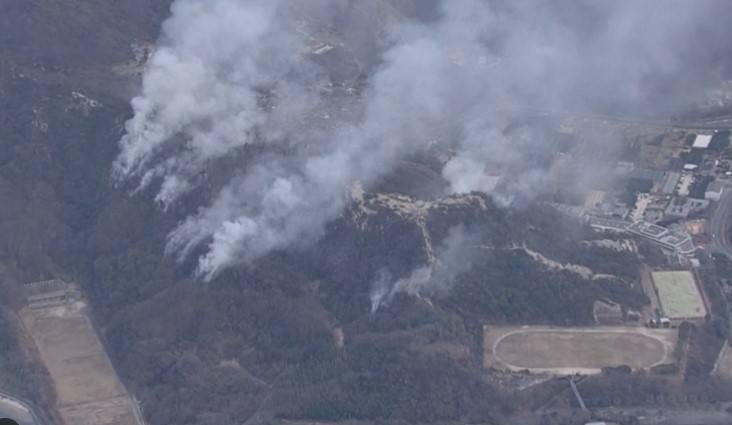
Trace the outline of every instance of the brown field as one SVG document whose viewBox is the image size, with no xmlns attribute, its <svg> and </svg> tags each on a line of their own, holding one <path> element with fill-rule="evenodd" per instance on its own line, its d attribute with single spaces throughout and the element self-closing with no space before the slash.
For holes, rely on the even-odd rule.
<svg viewBox="0 0 732 425">
<path fill-rule="evenodd" d="M 57 409 L 67 425 L 136 425 L 137 423 L 131 401 L 125 389 L 119 380 L 83 308 L 83 303 L 38 309 L 24 309 L 21 314 L 23 324 L 33 339 L 54 383 L 57 399 Z"/>
<path fill-rule="evenodd" d="M 638 327 L 553 328 L 549 327 L 487 327 L 484 332 L 484 366 L 512 370 L 528 370 L 534 372 L 545 372 L 565 375 L 578 373 L 587 374 L 599 373 L 603 367 L 626 365 L 634 369 L 644 369 L 671 361 L 677 331 L 672 329 L 650 329 Z"/>
</svg>

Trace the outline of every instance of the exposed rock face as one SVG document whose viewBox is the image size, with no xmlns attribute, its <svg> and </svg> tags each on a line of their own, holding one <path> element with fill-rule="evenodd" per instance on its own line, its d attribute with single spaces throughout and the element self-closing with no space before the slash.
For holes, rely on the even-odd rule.
<svg viewBox="0 0 732 425">
<path fill-rule="evenodd" d="M 422 200 L 403 194 L 365 191 L 358 183 L 350 187 L 351 202 L 341 218 L 332 223 L 320 243 L 306 254 L 326 277 L 322 291 L 343 301 L 348 299 L 365 301 L 366 295 L 378 281 L 384 280 L 383 273 L 387 273 L 387 288 L 400 279 L 415 279 L 420 282 L 403 283 L 410 288 L 406 292 L 424 297 L 428 304 L 449 305 L 473 291 L 480 290 L 486 298 L 484 302 L 494 302 L 502 291 L 532 291 L 531 286 L 538 285 L 551 291 L 552 284 L 582 294 L 584 300 L 575 306 L 581 317 L 580 323 L 592 322 L 592 299 L 603 299 L 615 290 L 614 297 L 631 290 L 629 284 L 634 281 L 632 269 L 637 262 L 636 254 L 613 243 L 593 241 L 591 232 L 546 207 L 537 204 L 527 209 L 514 210 L 498 207 L 489 196 L 479 193 Z M 469 257 L 469 267 L 437 283 L 432 275 L 441 262 L 439 251 L 451 232 L 460 227 L 475 238 L 466 243 L 461 256 Z M 507 320 L 521 309 L 499 312 L 485 308 L 477 317 L 487 319 L 503 317 Z M 624 270 L 612 264 L 624 261 L 631 265 L 630 274 L 615 274 Z M 424 291 L 415 290 L 414 284 L 426 286 Z M 523 276 L 513 276 L 521 268 Z M 354 311 L 349 311 L 346 317 L 353 317 Z M 585 254 L 591 248 L 592 256 Z"/>
</svg>

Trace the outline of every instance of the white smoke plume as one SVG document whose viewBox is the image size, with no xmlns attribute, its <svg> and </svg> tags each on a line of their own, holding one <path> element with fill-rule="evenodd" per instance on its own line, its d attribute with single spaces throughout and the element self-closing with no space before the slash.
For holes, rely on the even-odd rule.
<svg viewBox="0 0 732 425">
<path fill-rule="evenodd" d="M 185 258 L 203 244 L 208 248 L 199 261 L 198 274 L 208 280 L 229 266 L 257 259 L 271 251 L 317 240 L 324 228 L 346 206 L 345 189 L 355 180 L 367 185 L 392 170 L 398 159 L 424 149 L 433 141 L 458 147 L 458 153 L 442 172 L 455 193 L 477 189 L 484 161 L 511 165 L 515 171 L 516 189 L 531 192 L 542 182 L 542 174 L 522 166 L 523 154 L 500 132 L 510 116 L 527 107 L 543 110 L 585 109 L 611 98 L 612 103 L 641 109 L 652 93 L 645 81 L 656 72 L 676 83 L 660 104 L 670 105 L 709 79 L 705 75 L 681 84 L 676 77 L 690 68 L 688 54 L 698 54 L 700 41 L 692 37 L 700 22 L 710 16 L 711 3 L 650 1 L 580 2 L 558 7 L 551 2 L 514 2 L 471 0 L 364 2 L 360 0 L 177 0 L 144 75 L 141 94 L 132 101 L 133 116 L 128 122 L 114 170 L 117 181 L 134 181 L 139 189 L 153 187 L 163 208 L 174 208 L 177 200 L 200 185 L 223 158 L 237 157 L 247 145 L 270 147 L 229 173 L 229 180 L 209 204 L 188 217 L 170 234 L 167 253 Z M 335 65 L 321 58 L 320 52 L 330 50 L 351 61 L 337 60 Z M 338 91 L 336 86 L 352 84 L 361 77 L 364 88 Z M 356 70 L 354 78 L 343 78 L 348 72 L 347 61 Z M 334 73 L 347 81 L 333 85 Z"/>
<path fill-rule="evenodd" d="M 389 304 L 397 294 L 404 293 L 415 296 L 444 294 L 450 289 L 459 275 L 469 270 L 473 262 L 476 252 L 475 247 L 479 245 L 479 238 L 477 234 L 468 232 L 461 225 L 451 229 L 443 242 L 435 252 L 435 263 L 417 268 L 407 277 L 398 280 L 394 282 L 388 273 L 382 272 L 373 285 L 370 295 L 372 313 Z"/>
<path fill-rule="evenodd" d="M 147 65 L 141 95 L 131 100 L 135 116 L 126 123 L 126 133 L 120 143 L 122 150 L 114 165 L 115 175 L 119 178 L 139 177 L 143 188 L 159 177 L 162 181 L 157 200 L 167 206 L 191 187 L 193 178 L 204 169 L 209 162 L 255 140 L 257 131 L 287 116 L 291 108 L 297 109 L 310 100 L 304 90 L 304 84 L 292 84 L 283 77 L 296 69 L 301 82 L 310 77 L 299 55 L 302 46 L 288 28 L 278 24 L 279 0 L 248 2 L 230 0 L 209 1 L 176 1 L 172 7 L 172 17 L 165 22 L 163 40 Z M 276 114 L 267 114 L 258 104 L 261 89 L 270 89 L 275 97 L 282 92 L 287 101 L 282 103 Z M 173 152 L 161 157 L 165 145 L 173 145 Z"/>
</svg>

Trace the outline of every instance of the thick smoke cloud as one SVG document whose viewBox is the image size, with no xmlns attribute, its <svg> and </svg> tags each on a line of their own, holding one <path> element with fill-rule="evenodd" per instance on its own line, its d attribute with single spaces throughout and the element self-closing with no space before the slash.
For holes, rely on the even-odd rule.
<svg viewBox="0 0 732 425">
<path fill-rule="evenodd" d="M 533 194 L 544 179 L 543 173 L 525 166 L 525 151 L 502 132 L 510 118 L 528 111 L 630 111 L 647 114 L 665 113 L 689 101 L 719 78 L 720 67 L 712 63 L 701 71 L 695 61 L 710 59 L 700 52 L 721 30 L 715 26 L 700 35 L 699 25 L 713 18 L 718 4 L 711 2 L 514 2 L 470 0 L 431 1 L 289 0 L 177 0 L 145 73 L 141 94 L 132 101 L 134 115 L 127 123 L 113 175 L 120 181 L 133 180 L 141 189 L 153 187 L 163 208 L 172 208 L 180 198 L 203 183 L 209 170 L 216 169 L 221 159 L 238 155 L 248 146 L 265 147 L 237 169 L 212 201 L 184 220 L 170 235 L 167 252 L 185 258 L 202 245 L 208 246 L 199 262 L 198 273 L 207 280 L 234 264 L 255 260 L 271 251 L 317 240 L 326 224 L 345 208 L 347 188 L 355 181 L 368 185 L 392 170 L 400 159 L 438 143 L 457 152 L 442 172 L 454 193 L 479 189 L 485 162 L 502 165 L 513 173 L 511 190 Z M 547 149 L 537 139 L 533 149 Z"/>
<path fill-rule="evenodd" d="M 242 146 L 264 138 L 257 138 L 257 131 L 272 131 L 269 137 L 285 137 L 272 127 L 281 119 L 287 119 L 291 110 L 300 110 L 312 100 L 305 91 L 308 78 L 315 78 L 298 55 L 301 45 L 289 28 L 279 25 L 279 1 L 242 2 L 233 0 L 218 0 L 213 2 L 193 1 L 177 1 L 172 8 L 173 15 L 164 25 L 162 43 L 148 63 L 143 82 L 142 94 L 131 101 L 135 116 L 126 123 L 126 134 L 121 141 L 122 151 L 115 163 L 115 175 L 120 178 L 139 177 L 143 188 L 156 179 L 163 179 L 157 200 L 167 206 L 191 187 L 192 179 L 213 160 L 221 157 Z M 271 89 L 271 95 L 286 97 L 276 114 L 269 114 L 260 105 L 261 91 Z M 297 80 L 291 81 L 284 76 L 297 74 Z"/>
</svg>

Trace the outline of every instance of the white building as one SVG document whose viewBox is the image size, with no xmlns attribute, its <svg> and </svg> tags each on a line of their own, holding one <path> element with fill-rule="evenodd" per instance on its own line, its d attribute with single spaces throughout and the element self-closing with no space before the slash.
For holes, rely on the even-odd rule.
<svg viewBox="0 0 732 425">
<path fill-rule="evenodd" d="M 708 186 L 705 192 L 705 199 L 716 201 L 720 200 L 725 188 L 722 183 L 718 181 L 714 181 Z"/>
<path fill-rule="evenodd" d="M 712 135 L 697 135 L 695 139 L 692 147 L 698 149 L 704 149 L 708 148 L 710 144 L 712 139 Z"/>
</svg>

